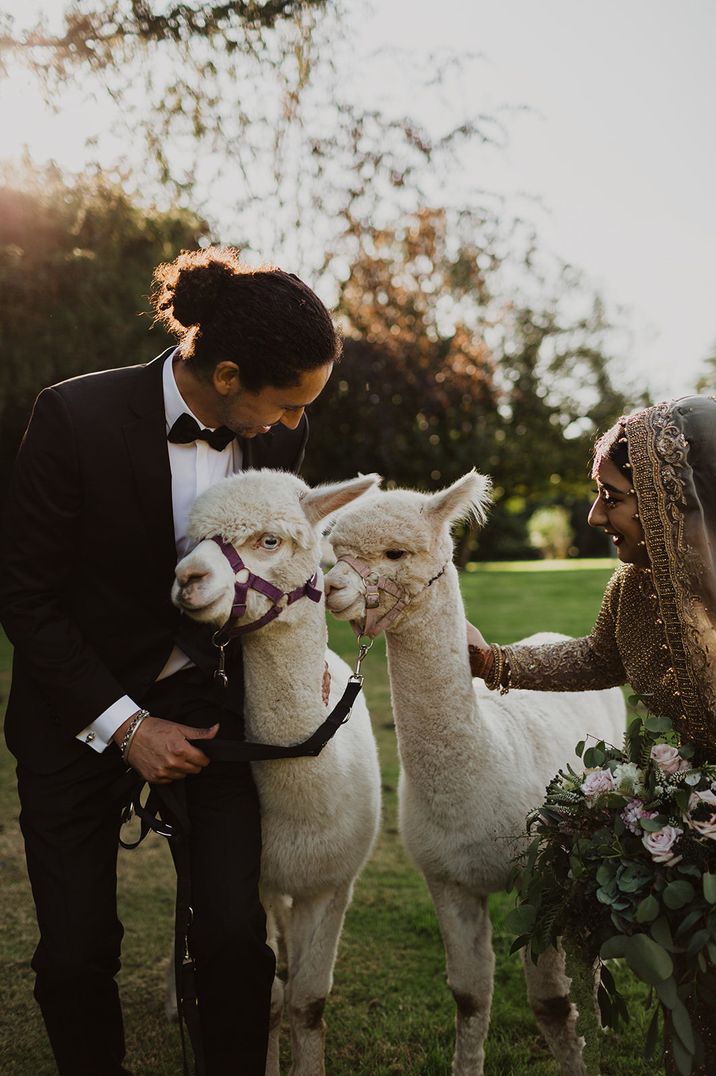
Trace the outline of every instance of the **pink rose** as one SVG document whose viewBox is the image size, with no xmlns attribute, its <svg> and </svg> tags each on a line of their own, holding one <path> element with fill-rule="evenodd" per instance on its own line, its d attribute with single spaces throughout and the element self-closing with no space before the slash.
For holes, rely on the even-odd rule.
<svg viewBox="0 0 716 1076">
<path fill-rule="evenodd" d="M 586 798 L 592 799 L 614 790 L 615 786 L 613 776 L 609 770 L 597 770 L 588 774 L 580 787 Z"/>
<path fill-rule="evenodd" d="M 690 816 L 686 819 L 690 827 L 701 835 L 709 839 L 716 840 L 716 795 L 710 790 L 694 791 L 691 795 L 689 801 L 689 813 L 700 807 L 709 808 L 711 813 L 707 818 L 697 819 Z"/>
<path fill-rule="evenodd" d="M 661 863 L 667 866 L 671 866 L 680 861 L 682 857 L 674 855 L 672 850 L 674 845 L 682 835 L 683 831 L 679 828 L 667 825 L 655 832 L 646 833 L 642 838 L 642 843 L 655 862 Z"/>
<path fill-rule="evenodd" d="M 628 829 L 634 834 L 638 836 L 642 835 L 643 831 L 639 821 L 642 818 L 651 818 L 656 817 L 656 812 L 646 811 L 641 800 L 636 798 L 631 800 L 621 812 L 621 818 Z"/>
<path fill-rule="evenodd" d="M 663 742 L 652 747 L 650 754 L 651 758 L 663 773 L 671 775 L 691 768 L 689 762 L 681 757 L 678 752 L 677 748 Z"/>
</svg>

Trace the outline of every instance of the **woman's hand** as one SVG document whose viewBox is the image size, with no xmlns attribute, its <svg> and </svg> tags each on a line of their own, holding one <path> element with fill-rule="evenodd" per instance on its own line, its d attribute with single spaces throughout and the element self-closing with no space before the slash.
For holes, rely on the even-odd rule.
<svg viewBox="0 0 716 1076">
<path fill-rule="evenodd" d="M 489 645 L 484 638 L 480 630 L 468 621 L 466 622 L 467 632 L 467 641 L 469 646 L 477 647 L 481 649 L 488 649 Z"/>
<path fill-rule="evenodd" d="M 476 627 L 467 620 L 466 625 L 469 657 L 472 676 L 484 679 L 492 674 L 494 667 L 494 655 L 490 646 Z"/>
</svg>

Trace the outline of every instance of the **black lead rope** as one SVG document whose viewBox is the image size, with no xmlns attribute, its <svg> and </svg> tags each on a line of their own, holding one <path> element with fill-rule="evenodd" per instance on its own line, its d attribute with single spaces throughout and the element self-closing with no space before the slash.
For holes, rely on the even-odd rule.
<svg viewBox="0 0 716 1076">
<path fill-rule="evenodd" d="M 168 839 L 177 875 L 177 891 L 175 917 L 174 971 L 183 1059 L 183 1076 L 189 1076 L 184 1031 L 185 1023 L 191 1044 L 195 1062 L 195 1076 L 206 1076 L 197 999 L 195 967 L 190 950 L 190 937 L 192 921 L 190 857 L 188 840 L 190 829 L 184 782 L 176 781 L 166 785 L 153 785 L 144 804 L 140 799 L 145 783 L 139 776 L 121 820 L 128 821 L 133 812 L 140 820 L 140 834 L 135 842 L 119 841 L 123 848 L 131 850 L 139 846 L 150 830 Z M 346 722 L 362 686 L 362 676 L 354 674 L 349 680 L 341 699 L 315 732 L 302 743 L 286 746 L 240 741 L 205 739 L 189 741 L 213 761 L 228 762 L 245 762 L 304 757 L 317 757 L 342 724 Z"/>
</svg>

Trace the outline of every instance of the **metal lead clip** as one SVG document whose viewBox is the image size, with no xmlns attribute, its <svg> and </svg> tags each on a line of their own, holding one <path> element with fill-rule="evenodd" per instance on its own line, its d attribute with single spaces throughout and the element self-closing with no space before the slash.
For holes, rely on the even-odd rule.
<svg viewBox="0 0 716 1076">
<path fill-rule="evenodd" d="M 361 673 L 361 666 L 367 654 L 373 646 L 374 640 L 370 638 L 367 643 L 360 642 L 360 636 L 359 641 L 359 648 L 354 671 L 351 678 L 352 680 L 363 681 L 363 677 Z"/>
<path fill-rule="evenodd" d="M 214 643 L 218 650 L 218 664 L 213 673 L 213 678 L 221 687 L 226 688 L 228 684 L 228 676 L 225 671 L 225 646 L 220 644 Z"/>
</svg>

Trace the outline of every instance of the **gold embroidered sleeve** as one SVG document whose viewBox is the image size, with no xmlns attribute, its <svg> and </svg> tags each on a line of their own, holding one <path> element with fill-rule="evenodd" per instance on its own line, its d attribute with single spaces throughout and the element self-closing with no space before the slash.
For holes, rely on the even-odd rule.
<svg viewBox="0 0 716 1076">
<path fill-rule="evenodd" d="M 504 648 L 510 673 L 510 687 L 546 691 L 572 691 L 595 690 L 624 684 L 627 679 L 617 645 L 613 610 L 616 597 L 617 577 L 613 577 L 606 591 L 598 617 L 591 634 L 585 637 L 535 645 L 515 645 Z"/>
</svg>

